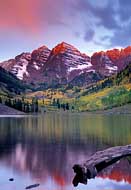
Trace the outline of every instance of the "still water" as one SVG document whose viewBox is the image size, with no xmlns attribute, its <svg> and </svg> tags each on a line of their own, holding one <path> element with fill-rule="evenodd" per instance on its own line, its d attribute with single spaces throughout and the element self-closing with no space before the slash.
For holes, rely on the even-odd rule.
<svg viewBox="0 0 131 190">
<path fill-rule="evenodd" d="M 92 154 L 99 150 L 113 146 L 131 144 L 131 115 L 91 115 L 83 114 L 55 113 L 46 113 L 43 115 L 34 116 L 0 117 L 0 190 L 24 190 L 26 186 L 38 183 L 41 185 L 33 189 L 38 190 L 126 190 L 131 189 L 131 163 L 126 159 L 121 160 L 121 161 L 105 170 L 97 177 L 95 179 L 89 180 L 87 185 L 78 184 L 78 187 L 73 187 L 72 182 L 74 175 L 72 168 L 73 164 L 82 163 Z M 14 178 L 13 182 L 9 182 L 9 178 Z"/>
</svg>

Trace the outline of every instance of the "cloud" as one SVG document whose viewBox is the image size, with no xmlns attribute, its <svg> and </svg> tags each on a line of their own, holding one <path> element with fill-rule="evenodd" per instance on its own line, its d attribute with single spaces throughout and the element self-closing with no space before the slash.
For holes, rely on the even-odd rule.
<svg viewBox="0 0 131 190">
<path fill-rule="evenodd" d="M 70 21 L 72 18 L 73 14 L 76 14 L 73 12 L 73 8 L 75 5 L 75 1 L 73 0 L 54 0 L 56 1 L 48 0 L 0 0 L 0 30 L 2 31 L 6 30 L 11 30 L 18 31 L 24 33 L 24 32 L 28 32 L 31 34 L 42 32 L 46 31 L 49 26 L 62 26 L 69 27 Z"/>
<path fill-rule="evenodd" d="M 96 16 L 94 17 L 98 17 L 100 21 L 98 24 L 103 26 L 108 29 L 120 28 L 119 27 L 119 26 L 116 19 L 115 20 L 116 11 L 114 7 L 115 4 L 110 3 L 113 1 L 108 1 L 108 4 L 104 7 L 100 8 L 102 7 L 97 8 L 99 7 L 91 7 L 92 13 Z"/>
<path fill-rule="evenodd" d="M 130 17 L 131 9 L 131 1 L 129 0 L 124 0 L 126 1 L 120 0 L 115 0 L 117 1 L 111 0 L 107 0 L 101 1 L 105 3 L 101 4 L 99 0 L 90 1 L 92 0 L 82 0 L 84 1 L 79 1 L 79 3 L 77 7 L 77 11 L 82 12 L 87 20 L 85 23 L 85 34 L 84 39 L 86 42 L 93 38 L 94 36 L 94 43 L 98 45 L 99 44 L 103 44 L 103 48 L 111 47 L 116 46 L 125 46 L 130 44 L 131 42 L 130 38 L 131 28 L 131 15 Z M 107 35 L 103 29 L 103 33 L 101 30 L 101 27 L 105 28 L 108 31 L 109 35 Z M 101 31 L 103 36 L 102 37 L 97 35 L 95 35 Z M 88 26 L 86 22 L 91 23 L 89 29 L 89 23 Z M 107 40 L 107 44 L 102 41 L 104 39 L 106 43 Z"/>
<path fill-rule="evenodd" d="M 131 45 L 131 37 L 130 39 L 131 33 L 131 20 L 129 24 L 127 25 L 129 26 L 124 27 L 119 30 L 117 30 L 114 32 L 114 36 L 110 39 L 111 43 L 111 46 L 126 46 Z"/>
<path fill-rule="evenodd" d="M 92 40 L 94 36 L 95 32 L 94 30 L 90 28 L 90 29 L 87 30 L 84 37 L 84 40 L 88 42 Z"/>
<path fill-rule="evenodd" d="M 16 38 L 21 40 L 21 45 L 19 42 L 19 46 L 23 47 L 28 47 L 35 48 L 33 43 L 40 44 L 44 43 L 51 48 L 57 43 L 61 40 L 73 44 L 86 52 L 87 48 L 89 52 L 90 48 L 95 51 L 100 48 L 104 49 L 111 48 L 115 46 L 128 46 L 131 42 L 130 38 L 131 18 L 130 14 L 131 12 L 131 0 L 54 0 L 56 1 L 50 0 L 0 0 L 0 32 L 1 38 L 3 38 L 7 49 L 9 48 L 8 44 L 15 40 Z M 18 43 L 15 44 L 11 44 L 13 45 L 15 50 L 18 45 Z M 16 35 L 12 35 L 13 32 Z M 7 35 L 9 36 L 7 41 Z"/>
<path fill-rule="evenodd" d="M 114 34 L 110 40 L 112 48 L 114 46 L 122 46 L 120 47 L 131 45 L 131 40 L 130 36 L 131 32 L 131 15 L 130 17 L 131 9 L 131 1 L 129 0 L 124 0 L 126 1 L 119 0 L 117 15 L 118 21 L 120 27 L 118 28 L 114 28 Z"/>
<path fill-rule="evenodd" d="M 90 18 L 89 17 L 89 12 L 93 15 L 96 20 L 99 20 L 98 24 L 104 26 L 106 28 L 111 29 L 115 27 L 119 27 L 116 18 L 115 20 L 116 8 L 115 10 L 116 3 L 114 1 L 110 0 L 106 1 L 106 4 L 103 6 L 98 6 L 97 2 L 100 2 L 97 0 L 92 1 L 97 3 L 92 4 L 90 0 L 85 0 L 81 1 L 79 0 L 79 3 L 77 7 L 78 11 L 84 11 L 86 16 L 87 16 L 87 19 L 92 19 Z"/>
<path fill-rule="evenodd" d="M 43 30 L 49 25 L 56 24 L 54 25 L 59 25 L 64 24 L 65 17 L 63 16 L 69 11 L 63 11 L 63 8 L 67 9 L 68 7 L 68 0 L 64 0 L 64 1 L 57 0 L 53 2 L 52 0 L 4 0 L 0 0 L 0 30 L 17 30 L 23 32 L 27 32 L 32 33 L 39 32 Z"/>
<path fill-rule="evenodd" d="M 117 12 L 117 3 L 114 3 L 114 1 L 110 0 L 111 1 L 107 0 L 101 1 L 105 3 L 101 4 L 99 0 L 90 1 L 92 0 L 82 0 L 84 1 L 78 0 L 75 8 L 78 15 L 81 14 L 81 23 L 82 21 L 84 25 L 83 30 L 84 38 L 83 38 L 85 42 L 88 42 L 94 39 L 95 45 L 96 43 L 99 44 L 103 44 L 103 41 L 102 43 L 100 42 L 101 38 L 101 36 L 102 35 L 102 37 L 107 36 L 107 31 L 109 34 L 108 36 L 110 37 L 114 29 L 118 29 L 120 28 L 119 23 L 118 23 L 116 18 Z M 104 29 L 102 32 L 101 28 L 105 28 Z M 109 45 L 109 40 L 108 38 L 108 44 L 106 45 Z M 102 33 L 99 35 L 97 34 Z M 106 33 L 105 31 L 106 29 Z"/>
<path fill-rule="evenodd" d="M 30 31 L 35 32 L 39 29 L 38 28 L 39 21 L 37 13 L 39 10 L 39 0 L 24 0 L 20 1 L 16 0 L 0 0 L 0 30 L 15 30 Z"/>
</svg>

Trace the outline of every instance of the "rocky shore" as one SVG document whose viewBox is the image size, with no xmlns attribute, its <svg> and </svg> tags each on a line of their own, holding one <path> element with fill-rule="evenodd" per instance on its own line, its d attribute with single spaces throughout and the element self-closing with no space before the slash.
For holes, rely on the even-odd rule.
<svg viewBox="0 0 131 190">
<path fill-rule="evenodd" d="M 17 110 L 9 107 L 5 105 L 1 104 L 0 105 L 0 115 L 21 115 L 25 114 L 25 113 Z"/>
</svg>

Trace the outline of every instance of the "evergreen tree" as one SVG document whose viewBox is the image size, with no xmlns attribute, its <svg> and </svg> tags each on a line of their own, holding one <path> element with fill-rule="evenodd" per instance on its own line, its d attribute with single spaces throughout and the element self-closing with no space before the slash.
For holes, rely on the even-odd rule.
<svg viewBox="0 0 131 190">
<path fill-rule="evenodd" d="M 22 102 L 19 98 L 17 101 L 16 99 L 15 109 L 17 109 L 21 111 L 22 111 Z"/>
<path fill-rule="evenodd" d="M 2 103 L 2 98 L 0 96 L 0 103 Z"/>
<path fill-rule="evenodd" d="M 74 110 L 74 106 L 72 104 L 71 110 L 73 111 Z"/>
<path fill-rule="evenodd" d="M 32 101 L 31 108 L 31 112 L 35 112 L 35 98 L 33 96 Z"/>
<path fill-rule="evenodd" d="M 57 105 L 58 109 L 62 108 L 61 107 L 59 102 Z"/>
<path fill-rule="evenodd" d="M 28 113 L 30 112 L 30 109 L 29 102 L 27 102 L 26 107 L 26 108 L 25 112 Z"/>
<path fill-rule="evenodd" d="M 66 103 L 65 107 L 67 111 L 68 109 L 69 111 L 69 103 Z"/>
<path fill-rule="evenodd" d="M 32 106 L 31 104 L 32 109 L 31 107 L 32 112 L 38 112 L 38 108 L 39 110 L 38 105 L 38 98 L 36 97 L 34 98 L 33 96 L 32 101 Z"/>
<path fill-rule="evenodd" d="M 56 99 L 54 97 L 53 100 L 52 105 L 55 106 L 56 104 Z"/>
<path fill-rule="evenodd" d="M 58 98 L 56 102 L 57 105 L 61 103 L 60 102 Z"/>
<path fill-rule="evenodd" d="M 35 111 L 37 114 L 38 110 L 38 98 L 36 98 L 35 105 Z"/>
<path fill-rule="evenodd" d="M 8 100 L 8 106 L 11 107 L 12 107 L 12 102 L 10 98 Z"/>
<path fill-rule="evenodd" d="M 61 106 L 65 112 L 66 107 L 64 103 L 62 104 L 61 105 Z"/>
</svg>

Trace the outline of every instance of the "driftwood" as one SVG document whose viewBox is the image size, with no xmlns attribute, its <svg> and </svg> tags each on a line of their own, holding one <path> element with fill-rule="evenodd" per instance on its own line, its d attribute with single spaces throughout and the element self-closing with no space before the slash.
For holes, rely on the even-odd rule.
<svg viewBox="0 0 131 190">
<path fill-rule="evenodd" d="M 131 156 L 131 143 L 130 145 L 122 146 L 118 146 L 106 149 L 106 150 L 96 152 L 94 155 L 90 156 L 88 160 L 83 164 L 81 165 L 77 164 L 73 166 L 73 169 L 76 174 L 73 180 L 74 187 L 75 186 L 77 186 L 79 182 L 80 183 L 87 184 L 87 180 L 93 178 L 95 178 L 100 171 L 107 167 L 116 162 L 122 158 L 124 157 Z"/>
</svg>

